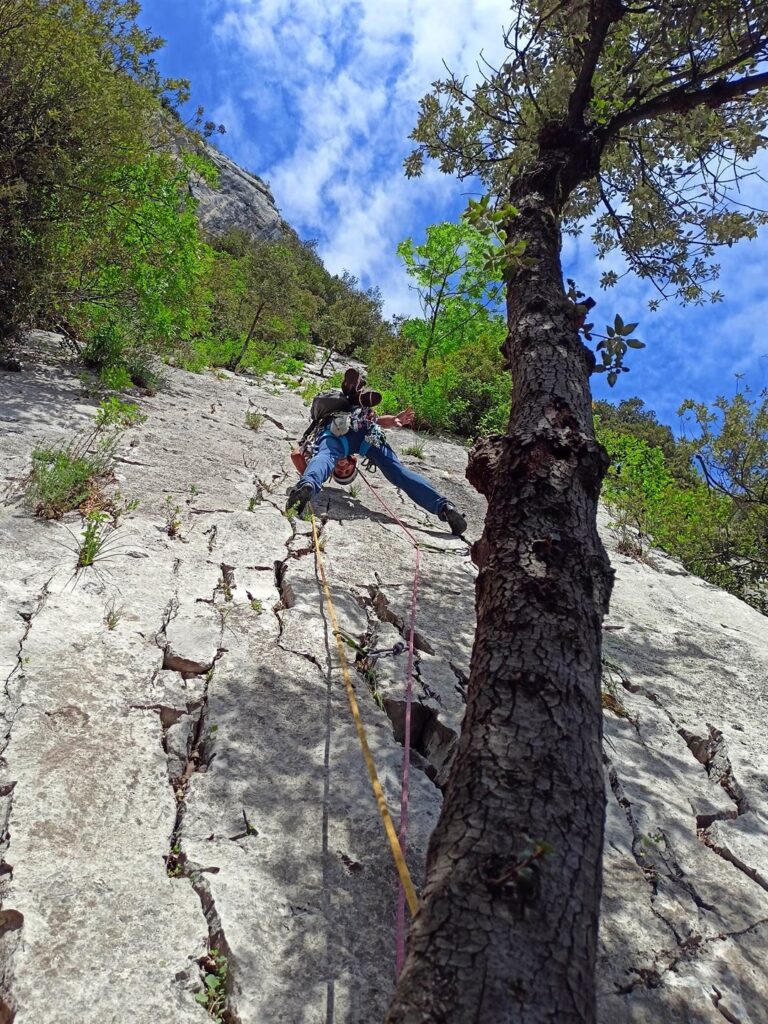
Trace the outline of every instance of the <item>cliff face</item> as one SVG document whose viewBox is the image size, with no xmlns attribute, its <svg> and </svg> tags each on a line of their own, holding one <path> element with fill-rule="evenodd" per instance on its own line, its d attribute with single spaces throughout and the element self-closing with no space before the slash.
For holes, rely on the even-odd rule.
<svg viewBox="0 0 768 1024">
<path fill-rule="evenodd" d="M 308 523 L 280 513 L 293 476 L 288 445 L 306 426 L 307 408 L 287 384 L 169 369 L 166 389 L 139 402 L 148 420 L 124 434 L 111 487 L 140 503 L 124 517 L 94 567 L 75 573 L 80 516 L 40 522 L 13 499 L 0 509 L 0 674 L 4 680 L 1 797 L 3 803 L 2 1020 L 25 1024 L 179 1024 L 210 1019 L 200 1002 L 211 945 L 227 960 L 230 1020 L 244 1024 L 323 1021 L 365 1024 L 382 1019 L 392 986 L 395 877 L 351 722 L 318 579 Z M 606 636 L 605 698 L 607 817 L 600 974 L 601 1024 L 709 1024 L 726 1020 L 762 1024 L 768 993 L 764 948 L 768 930 L 768 748 L 762 723 L 765 712 L 768 640 L 763 616 L 657 554 L 645 564 L 620 556 L 603 521 L 618 579 Z M 466 545 L 375 477 L 375 486 L 423 544 L 418 617 L 409 862 L 417 884 L 462 715 L 474 624 L 474 571 Z M 330 484 L 315 503 L 331 589 L 342 629 L 363 650 L 390 650 L 402 637 L 411 594 L 413 552 L 401 530 L 365 485 L 356 493 Z M 37 335 L 55 354 L 28 359 L 23 373 L 0 373 L 4 471 L 12 495 L 29 469 L 33 447 L 64 441 L 88 423 L 94 408 L 74 369 L 56 360 L 56 338 Z M 398 809 L 405 659 L 398 655 L 357 664 L 356 689 L 387 798 Z M 471 538 L 480 531 L 484 503 L 464 482 L 465 450 L 428 437 L 423 461 L 404 456 L 468 513 Z M 400 450 L 415 440 L 404 430 L 391 435 Z M 263 416 L 256 433 L 245 425 L 248 411 Z"/>
<path fill-rule="evenodd" d="M 198 176 L 194 176 L 189 188 L 198 203 L 197 214 L 202 227 L 213 235 L 219 235 L 231 228 L 238 228 L 246 232 L 254 241 L 275 240 L 292 230 L 283 220 L 267 185 L 261 178 L 245 170 L 216 148 L 186 128 L 167 113 L 157 127 L 157 144 L 177 156 L 186 151 L 197 151 L 215 166 L 219 175 L 218 185 L 214 188 Z"/>
<path fill-rule="evenodd" d="M 198 217 L 203 227 L 213 234 L 220 234 L 232 227 L 240 228 L 256 240 L 276 240 L 283 234 L 285 227 L 272 195 L 265 183 L 257 176 L 249 173 L 211 145 L 203 144 L 205 156 L 217 167 L 219 174 L 219 185 L 215 190 L 199 179 L 192 186 L 192 193 L 198 201 Z"/>
</svg>

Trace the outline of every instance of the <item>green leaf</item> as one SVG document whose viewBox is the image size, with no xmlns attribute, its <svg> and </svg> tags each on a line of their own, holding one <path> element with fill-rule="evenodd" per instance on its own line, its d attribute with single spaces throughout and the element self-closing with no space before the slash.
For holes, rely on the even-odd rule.
<svg viewBox="0 0 768 1024">
<path fill-rule="evenodd" d="M 199 1003 L 203 1005 L 207 1005 L 209 998 L 207 992 L 199 992 L 195 994 L 195 1000 Z"/>
<path fill-rule="evenodd" d="M 638 322 L 635 323 L 624 325 L 622 329 L 619 333 L 624 337 L 628 336 L 638 327 Z"/>
<path fill-rule="evenodd" d="M 633 349 L 642 349 L 646 347 L 645 343 L 636 339 L 629 338 L 626 342 L 627 346 Z"/>
</svg>

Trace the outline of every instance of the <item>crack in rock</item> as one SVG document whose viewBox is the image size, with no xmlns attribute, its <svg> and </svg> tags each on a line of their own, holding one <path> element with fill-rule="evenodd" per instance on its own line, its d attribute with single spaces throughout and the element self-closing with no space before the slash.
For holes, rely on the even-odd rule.
<svg viewBox="0 0 768 1024">
<path fill-rule="evenodd" d="M 411 728 L 410 745 L 413 765 L 419 769 L 442 791 L 446 783 L 458 741 L 458 733 L 440 721 L 437 710 L 417 699 L 411 702 Z M 365 681 L 376 705 L 389 717 L 395 741 L 404 747 L 406 700 L 398 698 L 383 697 L 378 690 L 375 672 L 376 660 L 368 657 L 366 653 L 377 648 L 378 640 L 377 619 L 374 615 L 371 602 L 358 596 L 358 603 L 365 609 L 368 619 L 368 629 L 359 637 L 355 666 L 358 673 Z M 431 697 L 430 689 L 421 679 L 419 672 L 419 658 L 414 658 L 414 681 Z"/>
<path fill-rule="evenodd" d="M 411 705 L 411 750 L 419 755 L 423 763 L 418 765 L 441 792 L 446 784 L 458 741 L 458 733 L 443 723 L 435 709 L 418 701 L 413 701 Z M 383 698 L 384 710 L 391 722 L 395 740 L 402 746 L 405 741 L 405 722 L 406 704 L 405 700 Z"/>
<path fill-rule="evenodd" d="M 232 988 L 232 958 L 207 880 L 203 876 L 204 871 L 219 871 L 218 867 L 202 867 L 189 861 L 183 849 L 182 828 L 192 775 L 210 770 L 216 756 L 215 745 L 216 727 L 209 724 L 209 698 L 217 661 L 224 654 L 223 639 L 224 623 L 222 623 L 217 651 L 205 673 L 205 682 L 201 697 L 182 708 L 159 704 L 147 706 L 159 714 L 162 729 L 161 744 L 166 757 L 168 779 L 176 805 L 176 812 L 169 840 L 169 849 L 164 859 L 169 878 L 187 878 L 200 901 L 208 932 L 208 954 L 197 961 L 200 969 L 201 992 L 206 991 L 205 978 L 216 963 L 210 959 L 214 951 L 227 961 L 227 1004 L 219 1018 L 223 1024 L 241 1024 L 240 1019 L 228 1003 Z M 178 603 L 175 598 L 166 608 L 159 636 L 164 635 L 168 625 L 178 611 Z"/>
<path fill-rule="evenodd" d="M 683 738 L 694 757 L 703 765 L 709 777 L 723 788 L 735 805 L 735 812 L 725 814 L 724 818 L 734 818 L 748 812 L 751 808 L 742 788 L 735 777 L 726 742 L 722 732 L 707 723 L 708 734 L 704 736 L 697 735 L 681 727 L 677 729 L 678 734 Z M 697 821 L 704 829 L 719 817 L 714 814 L 706 824 L 702 815 Z"/>
<path fill-rule="evenodd" d="M 11 1024 L 15 1018 L 17 1009 L 12 992 L 14 955 L 21 944 L 24 915 L 20 912 L 4 905 L 13 877 L 13 866 L 5 859 L 11 844 L 10 824 L 16 780 L 6 780 L 0 786 L 0 963 L 4 965 L 0 973 L 0 1023 Z M 21 693 L 24 681 L 24 647 L 37 617 L 42 610 L 48 597 L 51 580 L 47 580 L 34 601 L 31 609 L 18 612 L 25 625 L 19 640 L 15 663 L 3 682 L 7 705 L 2 712 L 5 728 L 0 747 L 0 765 L 5 768 L 5 762 L 2 758 L 10 742 L 16 718 L 23 705 Z"/>
<path fill-rule="evenodd" d="M 612 670 L 617 673 L 623 687 L 630 692 L 641 695 L 659 708 L 684 741 L 692 754 L 703 767 L 712 782 L 721 786 L 734 803 L 734 809 L 696 816 L 696 830 L 698 838 L 706 847 L 739 870 L 754 883 L 768 892 L 768 880 L 757 869 L 743 861 L 726 844 L 726 838 L 721 829 L 714 833 L 718 822 L 734 820 L 750 812 L 750 804 L 740 784 L 736 778 L 728 752 L 727 743 L 721 731 L 707 722 L 707 735 L 699 735 L 679 725 L 656 693 L 633 683 L 625 671 L 613 662 L 608 662 Z"/>
<path fill-rule="evenodd" d="M 469 681 L 469 675 L 452 662 L 448 661 L 449 667 L 456 677 L 457 681 L 455 685 L 455 689 L 462 699 L 463 703 L 467 704 L 467 697 Z"/>
<path fill-rule="evenodd" d="M 722 1005 L 723 994 L 714 984 L 709 994 L 714 1006 L 729 1024 L 743 1024 L 743 1019 L 735 1014 L 730 1012 L 726 1006 Z"/>
<path fill-rule="evenodd" d="M 391 609 L 389 601 L 380 585 L 369 585 L 368 589 L 370 596 L 371 605 L 379 621 L 390 623 L 399 631 L 403 638 L 407 640 L 409 631 L 405 618 L 399 615 Z M 430 655 L 435 655 L 435 649 L 426 637 L 417 630 L 414 630 L 414 649 Z"/>
<path fill-rule="evenodd" d="M 706 937 L 694 934 L 681 942 L 676 951 L 664 950 L 655 955 L 652 967 L 632 969 L 638 977 L 624 985 L 616 986 L 616 995 L 629 995 L 639 987 L 658 988 L 663 984 L 663 975 L 676 971 L 683 963 L 690 963 L 704 954 L 708 946 L 744 936 L 768 923 L 768 918 L 762 918 L 743 928 L 730 932 L 722 932 Z M 667 963 L 659 968 L 658 964 L 662 957 L 667 957 Z M 738 1024 L 744 1024 L 740 1019 L 736 1018 Z M 713 985 L 713 992 L 718 993 L 717 989 Z M 724 1008 L 717 1007 L 722 1014 Z"/>
<path fill-rule="evenodd" d="M 695 932 L 685 938 L 681 937 L 674 925 L 658 908 L 656 901 L 662 887 L 666 888 L 667 883 L 681 888 L 701 911 L 715 912 L 716 908 L 704 901 L 691 881 L 687 878 L 676 857 L 667 833 L 659 827 L 652 837 L 645 836 L 639 826 L 630 801 L 623 788 L 615 766 L 607 754 L 603 753 L 603 762 L 607 769 L 608 781 L 614 797 L 624 813 L 632 835 L 631 851 L 635 861 L 650 887 L 650 911 L 672 934 L 678 947 L 682 948 L 696 938 Z M 653 857 L 650 852 L 648 843 L 649 837 L 653 845 Z M 661 873 L 657 861 L 661 862 L 665 870 Z"/>
</svg>

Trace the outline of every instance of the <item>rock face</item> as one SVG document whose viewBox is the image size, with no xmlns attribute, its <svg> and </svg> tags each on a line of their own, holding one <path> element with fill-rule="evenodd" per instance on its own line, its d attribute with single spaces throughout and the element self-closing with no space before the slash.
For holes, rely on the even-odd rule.
<svg viewBox="0 0 768 1024">
<path fill-rule="evenodd" d="M 255 241 L 274 241 L 291 230 L 281 217 L 269 188 L 261 178 L 245 170 L 212 145 L 184 127 L 168 114 L 158 127 L 158 145 L 174 154 L 178 158 L 184 152 L 197 151 L 217 168 L 219 179 L 215 189 L 199 176 L 192 176 L 190 191 L 198 203 L 197 216 L 202 227 L 212 235 L 220 235 L 232 228 L 242 229 Z"/>
<path fill-rule="evenodd" d="M 37 521 L 14 497 L 36 446 L 62 442 L 87 425 L 95 407 L 73 369 L 51 360 L 56 338 L 37 336 L 50 353 L 18 373 L 0 373 L 0 422 L 9 499 L 0 511 L 0 673 L 4 682 L 0 774 L 3 909 L 0 913 L 0 1021 L 21 1024 L 182 1024 L 207 1021 L 203 975 L 217 971 L 211 948 L 227 963 L 228 1021 L 243 1024 L 367 1023 L 382 1019 L 393 983 L 395 877 L 347 706 L 334 641 L 320 589 L 309 524 L 280 512 L 293 474 L 287 451 L 306 424 L 306 406 L 286 384 L 169 370 L 166 389 L 139 402 L 147 420 L 124 433 L 112 487 L 141 504 L 124 516 L 92 568 L 74 572 L 82 520 L 72 512 L 61 523 Z M 606 638 L 605 754 L 608 803 L 600 974 L 600 1024 L 762 1023 L 768 1001 L 768 975 L 763 954 L 768 929 L 767 750 L 764 727 L 768 642 L 763 616 L 658 555 L 645 564 L 619 556 L 604 524 L 618 578 Z M 355 686 L 392 814 L 398 811 L 405 656 L 366 657 L 365 651 L 392 651 L 406 629 L 414 566 L 412 544 L 370 489 L 328 486 L 315 503 L 325 563 L 341 628 L 357 651 Z M 422 544 L 408 860 L 417 885 L 463 709 L 474 623 L 473 567 L 465 544 L 376 477 L 372 484 Z M 404 456 L 468 513 L 471 538 L 479 533 L 484 503 L 464 482 L 465 450 L 444 440 L 427 438 L 423 460 Z M 245 426 L 249 410 L 264 414 L 258 432 Z M 415 439 L 404 430 L 391 437 L 401 450 Z"/>
<path fill-rule="evenodd" d="M 277 240 L 286 229 L 269 188 L 259 177 L 246 171 L 221 152 L 208 144 L 204 144 L 205 155 L 219 170 L 219 183 L 216 189 L 212 188 L 203 181 L 198 179 L 191 187 L 193 194 L 198 201 L 198 218 L 203 227 L 213 234 L 220 234 L 233 227 L 242 229 L 255 240 Z"/>
</svg>

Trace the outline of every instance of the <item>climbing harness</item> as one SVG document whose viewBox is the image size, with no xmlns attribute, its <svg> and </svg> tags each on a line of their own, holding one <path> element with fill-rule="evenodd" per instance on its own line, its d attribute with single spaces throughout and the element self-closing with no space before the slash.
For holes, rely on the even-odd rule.
<svg viewBox="0 0 768 1024">
<path fill-rule="evenodd" d="M 331 622 L 332 631 L 336 640 L 338 653 L 348 701 L 358 736 L 363 756 L 381 818 L 400 880 L 400 889 L 405 895 L 411 914 L 415 915 L 418 909 L 418 900 L 405 859 L 401 843 L 396 832 L 376 770 L 352 682 L 344 644 L 344 637 L 339 627 L 323 562 L 317 529 L 316 519 L 313 512 L 311 520 L 316 563 Z"/>
<path fill-rule="evenodd" d="M 365 382 L 360 372 L 350 368 L 345 376 L 342 388 L 321 392 L 313 398 L 310 409 L 310 424 L 291 452 L 291 460 L 300 476 L 304 476 L 309 460 L 317 453 L 319 439 L 328 434 L 341 440 L 351 431 L 366 431 L 361 455 L 371 447 L 380 447 L 386 443 L 384 433 L 377 424 L 373 407 L 381 402 L 383 396 L 378 392 L 364 388 Z M 344 485 L 351 483 L 358 473 L 355 456 L 349 454 L 337 462 L 332 473 L 333 479 L 338 483 Z M 348 442 L 344 441 L 344 451 L 349 452 Z"/>
</svg>

